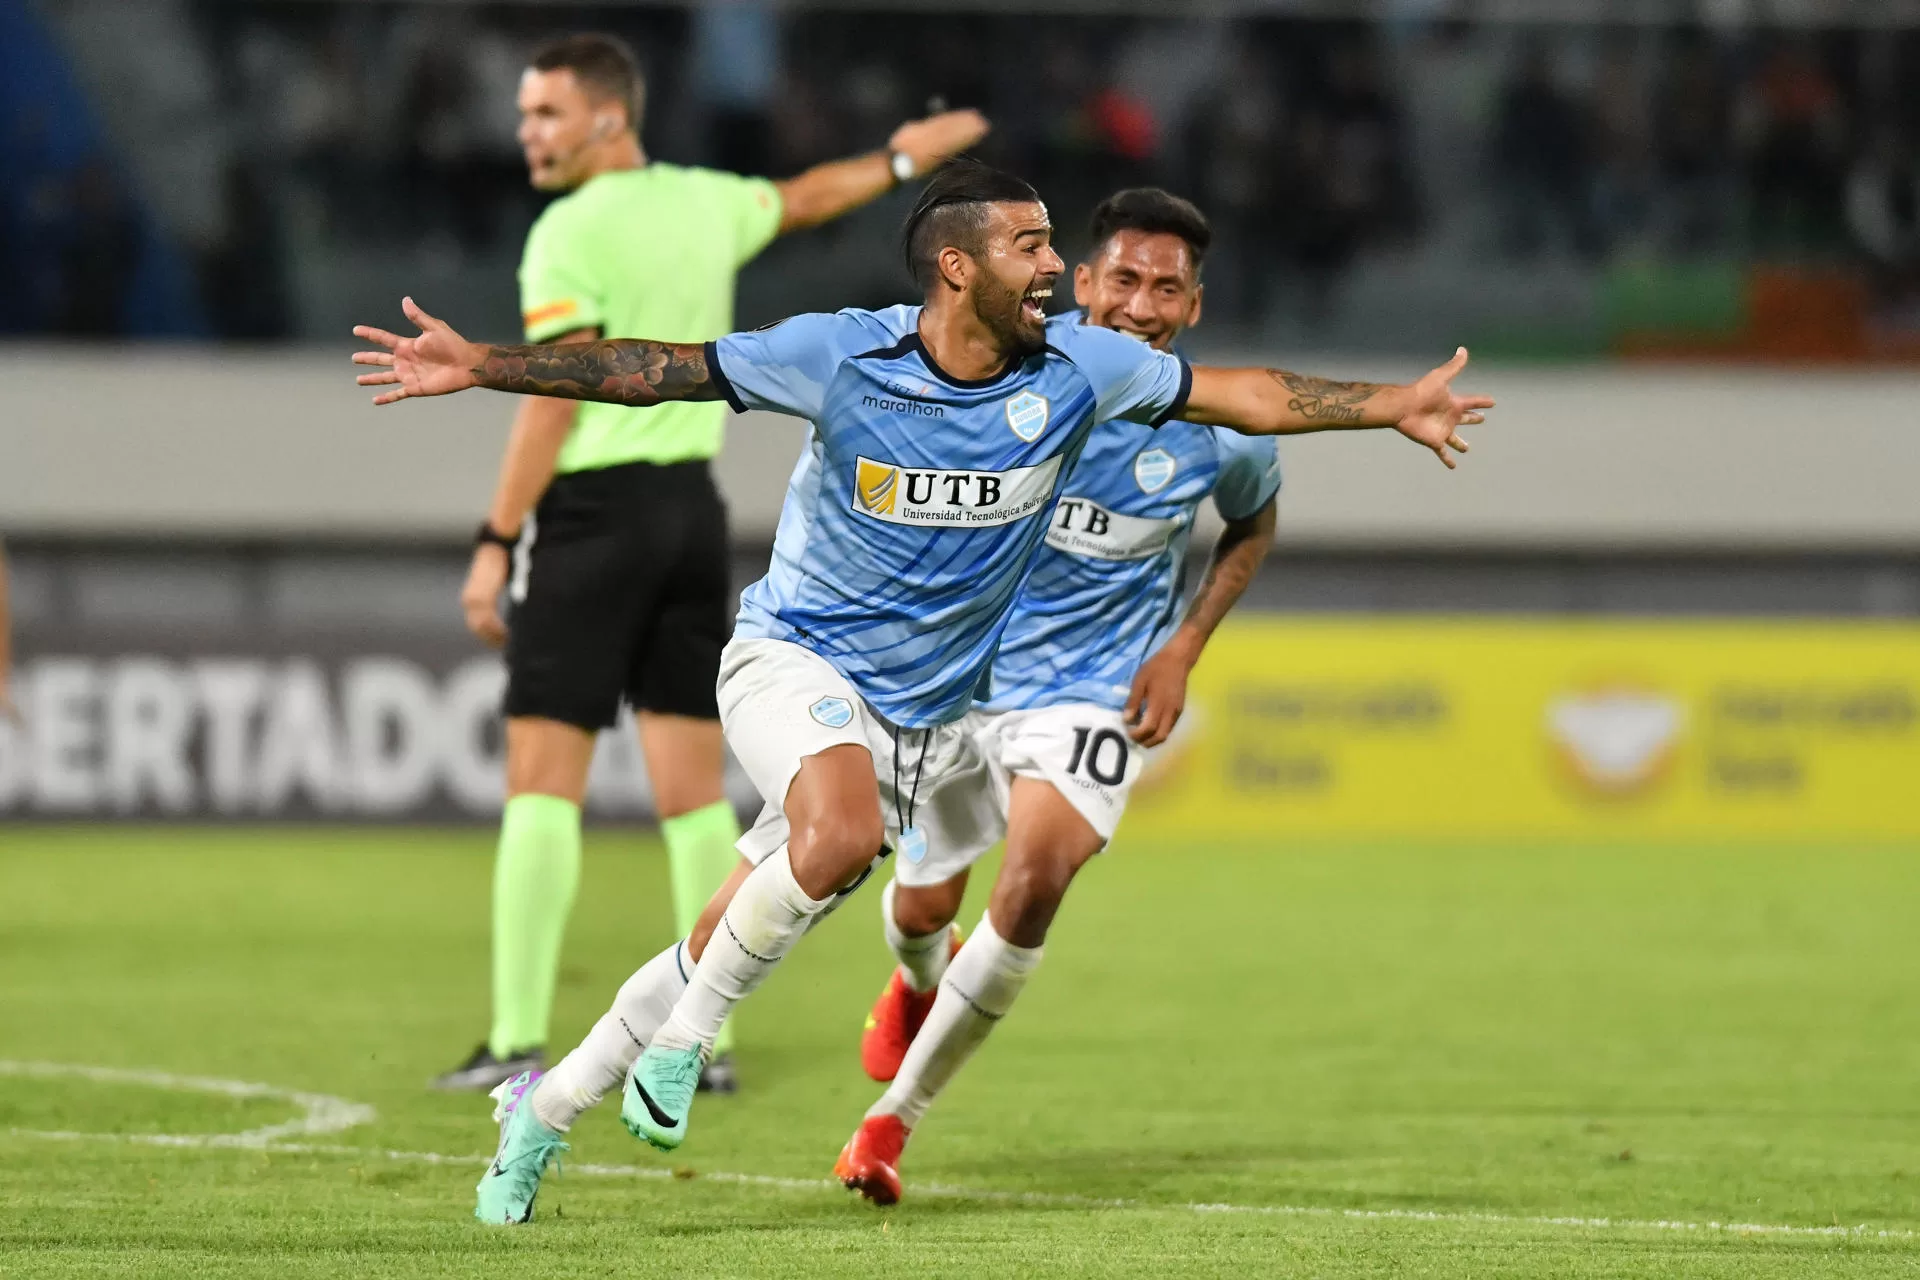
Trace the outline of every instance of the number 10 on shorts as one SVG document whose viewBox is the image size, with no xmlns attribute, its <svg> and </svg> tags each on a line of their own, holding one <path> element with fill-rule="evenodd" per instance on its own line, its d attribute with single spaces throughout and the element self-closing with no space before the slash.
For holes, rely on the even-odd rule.
<svg viewBox="0 0 1920 1280">
<path fill-rule="evenodd" d="M 1111 728 L 1077 727 L 1070 761 L 1066 767 L 1069 774 L 1084 772 L 1091 780 L 1108 787 L 1118 786 L 1124 781 L 1129 755 L 1128 743 L 1122 734 Z"/>
</svg>

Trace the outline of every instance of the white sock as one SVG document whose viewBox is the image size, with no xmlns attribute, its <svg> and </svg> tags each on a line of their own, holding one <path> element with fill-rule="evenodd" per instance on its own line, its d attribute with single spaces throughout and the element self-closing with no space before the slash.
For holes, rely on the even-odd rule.
<svg viewBox="0 0 1920 1280">
<path fill-rule="evenodd" d="M 584 1039 L 540 1080 L 531 1098 L 535 1114 L 548 1127 L 565 1132 L 578 1116 L 620 1086 L 626 1072 L 686 991 L 693 966 L 684 941 L 676 942 L 650 960 L 621 986 L 609 1011 L 599 1019 Z"/>
<path fill-rule="evenodd" d="M 1006 942 L 995 930 L 989 917 L 983 915 L 980 925 L 946 971 L 930 1013 L 908 1051 L 895 1080 L 866 1115 L 895 1114 L 909 1130 L 916 1127 L 930 1105 L 1012 1005 L 1043 957 L 1044 947 L 1022 948 Z"/>
<path fill-rule="evenodd" d="M 690 985 L 652 1041 L 663 1049 L 684 1050 L 698 1047 L 710 1051 L 722 1024 L 734 1005 L 753 991 L 814 921 L 836 906 L 836 895 L 817 900 L 806 895 L 793 875 L 788 848 L 784 845 L 743 880 L 694 971 Z"/>
<path fill-rule="evenodd" d="M 952 927 L 924 936 L 907 935 L 899 927 L 893 910 L 897 881 L 890 879 L 881 896 L 881 908 L 886 941 L 897 959 L 907 986 L 915 992 L 924 993 L 933 990 L 946 972 L 952 953 L 951 941 Z"/>
</svg>

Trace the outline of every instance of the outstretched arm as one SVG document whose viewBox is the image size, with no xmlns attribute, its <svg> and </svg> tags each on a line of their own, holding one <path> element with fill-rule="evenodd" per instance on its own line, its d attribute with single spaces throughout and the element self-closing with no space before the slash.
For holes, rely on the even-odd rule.
<svg viewBox="0 0 1920 1280">
<path fill-rule="evenodd" d="M 1457 435 L 1458 426 L 1482 423 L 1484 410 L 1495 405 L 1491 397 L 1454 395 L 1451 383 L 1467 364 L 1468 352 L 1462 346 L 1450 361 L 1410 385 L 1338 381 L 1277 369 L 1194 367 L 1190 393 L 1181 417 L 1188 421 L 1222 426 L 1252 435 L 1298 433 L 1334 429 L 1391 427 L 1431 450 L 1451 469 L 1457 464 L 1450 451 L 1467 452 L 1467 444 Z"/>
<path fill-rule="evenodd" d="M 1237 602 L 1271 549 L 1277 520 L 1275 500 L 1271 499 L 1253 516 L 1227 521 L 1213 548 L 1207 572 L 1175 633 L 1137 671 L 1124 711 L 1131 738 L 1145 746 L 1157 746 L 1168 738 L 1184 709 L 1188 678 L 1216 627 Z"/>
<path fill-rule="evenodd" d="M 974 110 L 944 112 L 902 125 L 890 138 L 888 149 L 819 165 L 792 178 L 775 183 L 782 200 L 781 234 L 830 221 L 881 196 L 893 188 L 898 180 L 891 167 L 891 154 L 900 152 L 912 161 L 914 178 L 933 171 L 948 159 L 974 146 L 991 128 L 985 117 Z"/>
<path fill-rule="evenodd" d="M 623 339 L 556 345 L 492 345 L 471 343 L 406 297 L 402 310 L 422 331 L 417 338 L 405 338 L 371 326 L 355 326 L 354 335 L 379 344 L 385 350 L 356 352 L 353 363 L 380 367 L 356 379 L 361 386 L 393 386 L 374 398 L 377 406 L 415 397 L 442 395 L 477 387 L 515 393 L 643 406 L 674 400 L 714 400 L 723 394 L 707 367 L 704 345 Z"/>
</svg>

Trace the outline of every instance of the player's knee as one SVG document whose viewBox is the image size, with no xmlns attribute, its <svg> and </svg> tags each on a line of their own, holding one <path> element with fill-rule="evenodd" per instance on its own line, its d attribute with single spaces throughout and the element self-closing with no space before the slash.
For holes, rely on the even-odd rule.
<svg viewBox="0 0 1920 1280">
<path fill-rule="evenodd" d="M 884 831 L 877 815 L 830 813 L 813 815 L 790 830 L 789 855 L 794 874 L 803 891 L 817 899 L 839 891 L 867 868 L 884 843 Z"/>
<path fill-rule="evenodd" d="M 895 926 L 908 937 L 926 937 L 946 929 L 958 913 L 960 894 L 945 892 L 946 886 L 919 889 L 897 886 L 893 901 L 893 917 Z"/>
<path fill-rule="evenodd" d="M 878 818 L 866 815 L 825 814 L 810 817 L 804 825 L 792 833 L 792 844 L 805 846 L 813 855 L 828 855 L 851 863 L 857 859 L 862 865 L 880 850 L 884 842 L 884 831 Z"/>
</svg>

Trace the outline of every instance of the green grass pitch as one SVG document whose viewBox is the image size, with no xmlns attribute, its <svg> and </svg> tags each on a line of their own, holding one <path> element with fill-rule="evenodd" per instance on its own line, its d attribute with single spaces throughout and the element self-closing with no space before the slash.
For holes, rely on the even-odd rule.
<svg viewBox="0 0 1920 1280">
<path fill-rule="evenodd" d="M 916 1134 L 907 1158 L 908 1200 L 882 1214 L 823 1181 L 874 1090 L 857 1068 L 858 1028 L 886 970 L 873 886 L 803 944 L 741 1015 L 743 1094 L 698 1104 L 688 1144 L 667 1161 L 630 1140 L 606 1106 L 575 1127 L 573 1169 L 549 1181 L 530 1229 L 486 1229 L 471 1220 L 472 1186 L 496 1138 L 482 1097 L 432 1095 L 423 1083 L 478 1039 L 485 1014 L 487 832 L 45 828 L 0 826 L 0 1058 L 251 1081 L 372 1106 L 372 1122 L 266 1149 L 141 1143 L 128 1136 L 226 1134 L 289 1121 L 301 1106 L 109 1077 L 0 1075 L 0 1274 L 27 1276 L 904 1276 L 909 1275 L 1878 1276 L 1920 1272 L 1920 851 L 1910 847 L 1121 846 L 1078 884 L 1027 996 Z M 583 1031 L 627 972 L 668 940 L 663 857 L 651 837 L 609 830 L 593 835 L 556 1013 L 562 1049 Z M 1684 1225 L 1729 1222 L 1863 1231 L 1774 1233 Z"/>
</svg>

